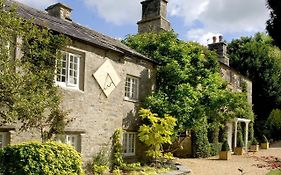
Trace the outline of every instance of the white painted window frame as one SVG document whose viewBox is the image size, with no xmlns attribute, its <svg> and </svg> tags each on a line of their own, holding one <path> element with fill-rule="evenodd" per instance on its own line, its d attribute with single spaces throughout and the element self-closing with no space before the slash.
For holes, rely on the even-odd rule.
<svg viewBox="0 0 281 175">
<path fill-rule="evenodd" d="M 73 146 L 75 149 L 76 150 L 78 151 L 79 149 L 79 144 L 81 145 L 79 138 L 81 136 L 78 134 L 63 134 L 61 135 L 57 135 L 55 140 L 58 142 L 67 144 Z M 74 138 L 74 142 L 72 144 L 69 140 L 69 138 Z"/>
<path fill-rule="evenodd" d="M 136 142 L 137 132 L 123 132 L 122 138 L 123 150 L 123 155 L 126 156 L 135 156 L 136 148 Z M 133 140 L 130 141 L 130 134 L 134 135 Z M 131 150 L 133 147 L 133 153 Z M 126 138 L 126 143 L 125 141 Z M 125 151 L 126 149 L 126 153 Z"/>
<path fill-rule="evenodd" d="M 125 100 L 134 101 L 138 101 L 139 97 L 139 90 L 140 78 L 130 75 L 127 75 L 125 81 L 125 94 L 124 98 Z M 133 85 L 133 80 L 137 81 L 136 82 L 136 87 L 135 96 L 134 98 L 133 90 L 134 86 Z M 127 83 L 129 79 L 129 86 L 127 86 Z M 127 89 L 128 87 L 128 91 Z"/>
<path fill-rule="evenodd" d="M 78 149 L 78 145 L 79 135 L 75 134 L 65 134 L 65 143 L 70 145 L 74 147 L 77 151 Z M 69 139 L 72 140 L 72 138 L 74 138 L 74 142 L 70 142 Z"/>
<path fill-rule="evenodd" d="M 61 76 L 61 74 L 56 76 L 56 84 L 62 87 L 69 87 L 79 89 L 80 75 L 80 64 L 81 56 L 79 55 L 64 51 L 62 51 L 63 57 L 66 55 L 66 71 L 65 78 L 66 78 L 65 82 L 60 81 L 58 80 L 58 76 Z M 71 55 L 74 59 L 77 59 L 77 71 L 76 69 L 77 77 L 77 83 L 75 84 L 70 81 L 70 70 L 71 72 L 70 66 L 71 64 L 70 59 Z M 73 66 L 75 65 L 74 61 L 73 59 Z M 62 70 L 61 68 L 60 72 Z M 75 71 L 75 69 L 72 70 Z"/>
</svg>

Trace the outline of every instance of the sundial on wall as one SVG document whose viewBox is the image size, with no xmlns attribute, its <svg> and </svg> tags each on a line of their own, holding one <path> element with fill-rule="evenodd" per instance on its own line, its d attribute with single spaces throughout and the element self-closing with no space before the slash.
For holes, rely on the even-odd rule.
<svg viewBox="0 0 281 175">
<path fill-rule="evenodd" d="M 106 96 L 108 97 L 110 95 L 120 82 L 121 81 L 110 60 L 106 60 L 98 69 L 93 75 L 101 88 Z"/>
</svg>

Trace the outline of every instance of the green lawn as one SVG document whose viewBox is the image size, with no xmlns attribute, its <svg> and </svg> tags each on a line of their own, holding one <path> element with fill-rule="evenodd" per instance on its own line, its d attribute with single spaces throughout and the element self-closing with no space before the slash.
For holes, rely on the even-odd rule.
<svg viewBox="0 0 281 175">
<path fill-rule="evenodd" d="M 281 169 L 276 169 L 278 170 L 273 170 L 266 174 L 267 175 L 281 175 Z"/>
</svg>

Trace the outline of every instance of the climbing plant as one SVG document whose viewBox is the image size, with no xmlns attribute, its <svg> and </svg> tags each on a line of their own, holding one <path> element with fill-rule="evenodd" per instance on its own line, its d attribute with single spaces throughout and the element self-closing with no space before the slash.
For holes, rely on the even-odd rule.
<svg viewBox="0 0 281 175">
<path fill-rule="evenodd" d="M 53 134 L 61 133 L 64 129 L 65 125 L 70 121 L 66 117 L 66 112 L 60 108 L 61 98 L 58 87 L 54 83 L 56 72 L 57 63 L 61 57 L 60 51 L 69 41 L 66 37 L 49 30 L 47 26 L 43 27 L 36 26 L 33 22 L 19 17 L 16 12 L 16 7 L 7 2 L 0 0 L 0 50 L 0 102 L 0 125 L 17 123 L 21 130 L 28 130 L 32 128 L 40 129 L 42 140 L 46 140 L 51 138 Z M 15 59 L 15 48 L 20 48 L 22 56 Z"/>
</svg>

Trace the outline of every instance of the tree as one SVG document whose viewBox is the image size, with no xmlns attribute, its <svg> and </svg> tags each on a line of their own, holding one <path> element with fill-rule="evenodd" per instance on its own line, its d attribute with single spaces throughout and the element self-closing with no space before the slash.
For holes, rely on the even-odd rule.
<svg viewBox="0 0 281 175">
<path fill-rule="evenodd" d="M 281 48 L 281 37 L 280 33 L 281 27 L 281 2 L 278 0 L 267 0 L 267 6 L 270 11 L 270 19 L 268 20 L 266 24 L 267 24 L 266 28 L 269 34 L 273 39 L 275 44 L 280 48 Z"/>
<path fill-rule="evenodd" d="M 68 40 L 67 38 L 51 31 L 46 28 L 34 25 L 32 21 L 28 21 L 17 16 L 15 7 L 7 6 L 3 0 L 0 0 L 0 30 L 1 34 L 0 39 L 1 50 L 0 57 L 0 110 L 1 125 L 18 123 L 21 130 L 27 130 L 31 128 L 37 128 L 41 130 L 41 135 L 42 139 L 50 138 L 54 134 L 62 132 L 67 121 L 66 114 L 60 107 L 61 98 L 58 87 L 54 85 L 55 71 L 58 61 L 61 57 L 59 53 L 60 49 L 65 46 Z M 21 59 L 16 59 L 13 50 L 17 47 L 21 49 L 22 55 Z"/>
<path fill-rule="evenodd" d="M 253 84 L 253 108 L 256 115 L 255 126 L 257 133 L 261 137 L 265 125 L 264 124 L 268 116 L 272 109 L 280 107 L 281 103 L 281 81 L 280 77 L 281 71 L 281 59 L 280 61 L 281 54 L 280 50 L 274 46 L 271 38 L 262 33 L 258 33 L 253 37 L 241 37 L 240 39 L 236 39 L 231 42 L 228 47 L 228 51 L 230 56 L 230 65 L 243 74 L 251 79 Z"/>
<path fill-rule="evenodd" d="M 281 110 L 279 109 L 273 109 L 270 114 L 266 121 L 266 125 L 268 130 L 269 130 L 270 134 L 269 132 L 270 137 L 275 139 L 279 139 L 281 138 L 280 134 L 281 130 Z"/>
<path fill-rule="evenodd" d="M 247 102 L 242 93 L 231 93 L 226 87 L 227 83 L 221 78 L 219 71 L 218 57 L 215 53 L 210 51 L 205 47 L 193 42 L 185 42 L 177 39 L 177 35 L 172 32 L 162 32 L 158 34 L 152 33 L 142 34 L 128 37 L 122 42 L 135 49 L 139 52 L 161 63 L 157 70 L 157 87 L 155 93 L 146 99 L 145 107 L 151 109 L 152 112 L 162 116 L 166 114 L 173 116 L 177 119 L 177 132 L 189 130 L 201 125 L 201 122 L 205 117 L 213 127 L 220 127 L 226 121 L 238 115 L 244 115 L 241 113 L 248 111 L 249 117 L 253 117 L 250 106 Z"/>
<path fill-rule="evenodd" d="M 166 114 L 160 118 L 157 114 L 153 113 L 148 109 L 144 109 L 142 108 L 139 112 L 140 118 L 141 116 L 142 121 L 146 121 L 140 126 L 139 130 L 139 134 L 138 134 L 140 141 L 141 141 L 149 148 L 146 152 L 147 156 L 151 158 L 155 161 L 158 159 L 165 158 L 170 158 L 172 157 L 171 153 L 164 153 L 164 149 L 163 148 L 164 144 L 172 144 L 172 137 L 175 125 L 176 125 L 176 119 L 173 117 Z"/>
</svg>

